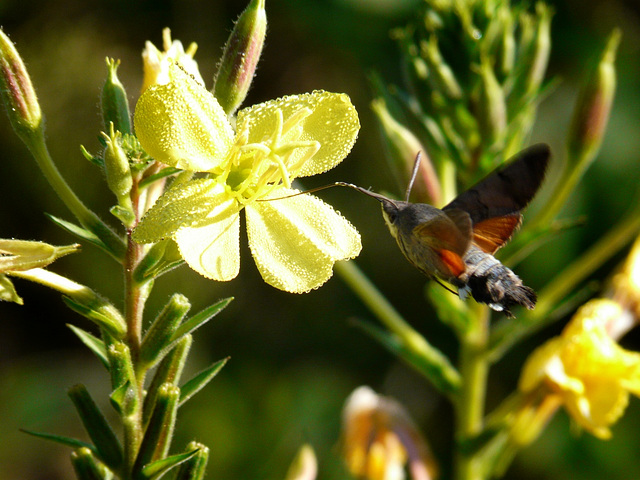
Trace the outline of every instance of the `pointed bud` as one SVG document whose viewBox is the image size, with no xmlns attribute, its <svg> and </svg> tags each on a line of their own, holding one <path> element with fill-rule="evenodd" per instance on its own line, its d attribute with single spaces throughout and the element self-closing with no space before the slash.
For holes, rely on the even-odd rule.
<svg viewBox="0 0 640 480">
<path fill-rule="evenodd" d="M 78 480 L 107 480 L 113 478 L 113 474 L 98 460 L 90 449 L 86 447 L 82 447 L 73 451 L 71 455 L 71 462 Z"/>
<path fill-rule="evenodd" d="M 601 144 L 608 121 L 616 86 L 615 57 L 622 33 L 616 29 L 611 34 L 595 70 L 590 76 L 580 92 L 574 112 L 570 129 L 568 143 L 570 161 L 580 163 L 580 169 L 585 169 L 597 153 Z"/>
<path fill-rule="evenodd" d="M 445 96 L 452 99 L 460 99 L 462 96 L 462 90 L 451 68 L 444 60 L 438 46 L 437 38 L 434 34 L 429 40 L 421 43 L 421 55 L 425 60 L 429 69 L 429 78 L 435 88 L 437 88 Z"/>
<path fill-rule="evenodd" d="M 2 30 L 0 30 L 0 96 L 6 108 L 12 126 L 18 135 L 30 147 L 35 137 L 41 139 L 44 134 L 43 118 L 34 88 L 24 64 L 14 45 Z"/>
<path fill-rule="evenodd" d="M 507 110 L 504 92 L 495 75 L 489 59 L 485 57 L 478 69 L 480 77 L 480 95 L 478 104 L 479 110 L 478 121 L 483 142 L 487 148 L 489 148 L 504 137 L 507 125 Z"/>
<path fill-rule="evenodd" d="M 213 89 L 213 94 L 228 115 L 233 114 L 244 100 L 250 88 L 265 39 L 267 22 L 265 7 L 265 0 L 251 0 L 250 4 L 240 16 L 226 44 L 216 77 Z"/>
<path fill-rule="evenodd" d="M 317 460 L 313 448 L 309 445 L 305 444 L 300 449 L 289 469 L 285 478 L 285 480 L 315 480 L 317 476 L 318 470 Z"/>
<path fill-rule="evenodd" d="M 159 361 L 167 354 L 172 343 L 172 337 L 192 305 L 185 296 L 180 294 L 174 294 L 154 321 L 146 332 L 142 342 L 140 356 L 140 362 L 149 368 L 154 365 Z"/>
<path fill-rule="evenodd" d="M 0 301 L 6 301 L 16 303 L 19 305 L 23 305 L 23 300 L 17 293 L 13 284 L 9 278 L 5 274 L 0 274 Z"/>
<path fill-rule="evenodd" d="M 113 123 L 115 130 L 125 134 L 132 134 L 130 111 L 126 92 L 117 75 L 117 69 L 121 61 L 107 58 L 108 75 L 102 90 L 101 103 L 104 126 L 108 129 L 110 124 Z"/>
<path fill-rule="evenodd" d="M 181 464 L 176 475 L 175 480 L 200 480 L 204 479 L 209 455 L 209 449 L 206 445 L 193 441 L 187 445 L 186 451 L 189 452 L 197 449 L 199 451 L 196 454 Z"/>
<path fill-rule="evenodd" d="M 144 466 L 154 461 L 165 457 L 169 450 L 173 435 L 180 394 L 180 389 L 170 384 L 165 384 L 160 387 L 154 408 L 143 438 L 134 467 L 134 472 L 141 471 Z"/>
<path fill-rule="evenodd" d="M 419 171 L 414 186 L 414 193 L 418 201 L 436 205 L 440 205 L 441 199 L 441 192 L 439 180 L 423 146 L 420 141 L 412 132 L 397 121 L 391 114 L 382 98 L 372 100 L 372 108 L 380 123 L 384 139 L 389 151 L 390 166 L 398 182 L 400 188 L 405 189 L 409 182 L 417 154 L 421 151 L 422 159 Z"/>
<path fill-rule="evenodd" d="M 103 132 L 102 135 L 107 144 L 104 154 L 104 162 L 106 178 L 109 188 L 117 197 L 119 201 L 125 196 L 129 194 L 133 184 L 129 160 L 127 155 L 121 145 L 122 135 L 120 131 L 114 131 L 114 124 L 110 122 L 110 131 L 109 135 Z"/>
<path fill-rule="evenodd" d="M 22 271 L 37 268 L 41 268 L 64 256 L 78 251 L 81 246 L 77 244 L 58 247 L 41 242 L 10 239 L 0 239 L 0 272 L 17 271 Z"/>
</svg>

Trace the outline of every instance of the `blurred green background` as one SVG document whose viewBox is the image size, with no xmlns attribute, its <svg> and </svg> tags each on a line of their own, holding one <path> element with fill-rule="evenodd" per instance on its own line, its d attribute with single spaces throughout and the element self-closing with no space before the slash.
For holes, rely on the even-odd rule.
<svg viewBox="0 0 640 480">
<path fill-rule="evenodd" d="M 349 319 L 372 317 L 337 276 L 317 291 L 299 297 L 278 291 L 262 282 L 244 242 L 241 274 L 226 285 L 208 281 L 184 267 L 162 278 L 149 304 L 153 313 L 176 289 L 190 298 L 196 311 L 222 296 L 237 298 L 221 315 L 197 333 L 186 377 L 221 357 L 232 357 L 219 376 L 179 413 L 176 449 L 194 438 L 210 447 L 209 479 L 280 479 L 301 443 L 310 441 L 320 458 L 320 479 L 347 478 L 338 456 L 340 410 L 347 395 L 362 383 L 402 401 L 420 424 L 448 475 L 452 437 L 451 408 L 426 383 L 354 326 Z M 135 1 L 113 0 L 24 1 L 0 0 L 0 24 L 17 45 L 28 67 L 47 118 L 48 141 L 52 155 L 70 184 L 94 211 L 107 218 L 112 199 L 96 168 L 80 156 L 79 143 L 96 152 L 101 121 L 98 104 L 107 55 L 123 60 L 119 74 L 134 105 L 141 82 L 141 50 L 148 39 L 160 47 L 162 27 L 170 26 L 174 38 L 199 44 L 197 57 L 204 79 L 211 79 L 233 21 L 247 4 L 239 0 Z M 624 30 L 618 58 L 619 85 L 608 133 L 599 156 L 562 215 L 586 215 L 586 226 L 562 235 L 519 266 L 518 274 L 537 289 L 615 224 L 636 197 L 640 176 L 640 7 L 637 0 L 564 0 L 549 3 L 555 8 L 550 74 L 563 80 L 542 106 L 532 141 L 545 141 L 560 153 L 580 80 L 614 25 Z M 369 108 L 368 72 L 375 69 L 391 84 L 400 82 L 398 49 L 389 36 L 389 29 L 406 24 L 420 0 L 266 0 L 269 25 L 265 50 L 245 106 L 284 95 L 322 89 L 349 94 L 361 115 L 362 129 L 353 153 L 337 169 L 305 182 L 308 187 L 343 179 L 378 191 L 394 189 L 386 166 L 378 130 Z M 74 383 L 85 383 L 107 412 L 108 374 L 64 324 L 71 322 L 90 329 L 88 322 L 67 310 L 56 293 L 18 280 L 15 284 L 26 305 L 0 304 L 0 479 L 54 480 L 73 477 L 66 448 L 27 436 L 19 428 L 82 437 L 82 428 L 65 393 Z M 640 400 L 634 399 L 607 443 L 574 431 L 564 413 L 557 415 L 543 436 L 519 455 L 506 477 L 512 479 L 640 479 Z M 436 319 L 424 298 L 425 279 L 404 260 L 382 221 L 377 203 L 346 189 L 332 189 L 319 194 L 351 220 L 363 235 L 363 251 L 357 263 L 415 327 L 451 356 L 455 355 L 454 338 Z M 66 244 L 75 241 L 44 218 L 43 211 L 71 220 L 2 114 L 0 118 L 1 236 Z M 81 253 L 59 260 L 52 269 L 90 286 L 112 299 L 119 299 L 123 287 L 115 263 L 88 245 Z M 514 388 L 525 356 L 545 338 L 558 332 L 563 321 L 524 343 L 492 370 L 488 403 L 494 405 Z M 624 256 L 620 252 L 591 279 L 602 280 Z M 629 348 L 640 349 L 639 335 L 631 333 L 622 343 Z"/>
</svg>

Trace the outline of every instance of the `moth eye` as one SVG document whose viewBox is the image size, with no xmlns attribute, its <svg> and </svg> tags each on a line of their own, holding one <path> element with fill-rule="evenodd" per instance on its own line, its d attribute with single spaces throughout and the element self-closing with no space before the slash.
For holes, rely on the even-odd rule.
<svg viewBox="0 0 640 480">
<path fill-rule="evenodd" d="M 395 212 L 391 212 L 393 213 L 388 213 L 387 216 L 390 223 L 395 223 L 395 222 L 397 218 L 397 213 Z"/>
</svg>

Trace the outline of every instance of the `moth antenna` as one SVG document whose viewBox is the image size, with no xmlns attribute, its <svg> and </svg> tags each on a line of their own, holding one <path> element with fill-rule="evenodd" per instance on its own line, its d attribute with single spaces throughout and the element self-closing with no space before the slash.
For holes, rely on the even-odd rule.
<svg viewBox="0 0 640 480">
<path fill-rule="evenodd" d="M 410 194 L 418 172 L 421 160 L 421 151 L 418 151 L 414 164 L 410 180 L 406 190 L 405 201 L 409 203 Z"/>
<path fill-rule="evenodd" d="M 309 193 L 312 193 L 337 186 L 349 185 L 342 182 L 335 182 L 337 183 L 329 184 L 310 189 L 306 190 L 293 194 L 281 197 L 266 199 L 256 199 L 257 202 L 279 200 L 293 197 Z"/>
</svg>

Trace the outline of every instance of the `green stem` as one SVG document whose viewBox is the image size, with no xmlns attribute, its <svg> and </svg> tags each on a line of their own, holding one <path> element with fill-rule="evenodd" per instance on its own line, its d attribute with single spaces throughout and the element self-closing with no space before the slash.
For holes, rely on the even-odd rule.
<svg viewBox="0 0 640 480">
<path fill-rule="evenodd" d="M 487 307 L 477 304 L 474 309 L 476 316 L 473 326 L 462 339 L 460 355 L 460 370 L 462 377 L 462 388 L 455 407 L 457 420 L 456 437 L 458 444 L 471 437 L 476 435 L 482 430 L 485 404 L 486 388 L 489 366 L 487 351 L 489 332 L 490 313 Z M 484 470 L 481 464 L 481 457 L 457 453 L 455 480 L 482 480 L 484 476 Z"/>
<path fill-rule="evenodd" d="M 132 475 L 144 432 L 143 412 L 146 369 L 141 365 L 140 358 L 142 339 L 142 328 L 144 308 L 152 287 L 153 283 L 148 281 L 141 283 L 136 280 L 134 274 L 136 267 L 144 256 L 144 247 L 132 240 L 132 231 L 130 227 L 127 231 L 127 249 L 123 264 L 124 276 L 125 316 L 127 327 L 127 334 L 126 341 L 131 353 L 131 358 L 136 378 L 137 391 L 136 391 L 138 407 L 133 414 L 123 419 L 125 434 L 125 458 L 127 475 Z M 134 176 L 134 184 L 130 193 L 132 207 L 135 217 L 136 225 L 142 213 L 140 209 L 141 199 L 138 187 L 139 176 Z"/>
<path fill-rule="evenodd" d="M 336 271 L 352 290 L 381 322 L 403 342 L 404 346 L 415 355 L 420 357 L 437 372 L 439 377 L 446 385 L 448 393 L 456 392 L 460 385 L 460 375 L 450 363 L 447 357 L 434 347 L 419 333 L 412 328 L 402 317 L 368 278 L 363 274 L 353 260 L 346 262 L 338 262 L 334 265 Z"/>
<path fill-rule="evenodd" d="M 59 197 L 81 224 L 85 228 L 94 233 L 103 241 L 107 248 L 107 252 L 117 260 L 121 262 L 125 252 L 123 242 L 105 223 L 101 221 L 97 215 L 86 207 L 66 182 L 53 161 L 46 146 L 43 131 L 39 131 L 38 135 L 31 140 L 27 145 L 43 174 L 54 190 Z"/>
</svg>

